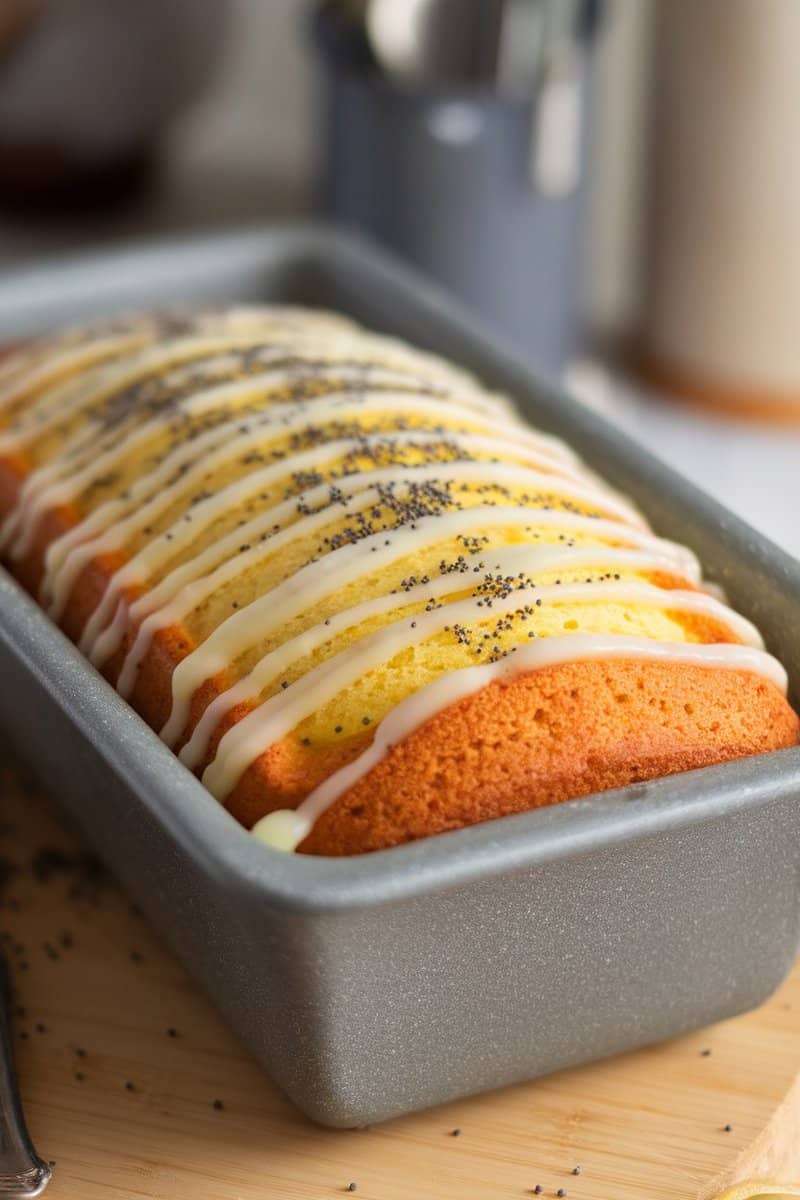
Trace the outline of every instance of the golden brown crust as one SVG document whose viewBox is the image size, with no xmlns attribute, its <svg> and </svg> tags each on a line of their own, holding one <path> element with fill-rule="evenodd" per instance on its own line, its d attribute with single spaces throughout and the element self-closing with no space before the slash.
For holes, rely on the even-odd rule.
<svg viewBox="0 0 800 1200">
<path fill-rule="evenodd" d="M 0 455 L 0 520 L 13 509 L 20 487 L 28 471 L 28 463 L 26 458 L 19 454 L 12 455 Z"/>
<path fill-rule="evenodd" d="M 652 662 L 571 662 L 493 685 L 442 712 L 396 747 L 324 814 L 300 849 L 311 854 L 345 855 L 365 852 L 620 785 L 796 744 L 799 720 L 775 686 L 750 673 Z M 296 805 L 335 770 L 356 758 L 371 743 L 371 730 L 337 744 L 308 750 L 292 737 L 273 746 L 244 773 L 226 805 L 247 828 L 267 812 Z M 161 729 L 171 710 L 171 671 L 194 648 L 187 631 L 178 626 L 158 631 L 142 663 L 130 701 L 154 729 Z M 61 624 L 76 641 L 122 557 L 107 555 L 87 563 L 73 588 Z M 14 565 L 15 574 L 35 594 L 38 589 L 46 545 L 75 524 L 78 513 L 65 507 L 45 513 L 30 553 Z M 0 516 L 11 509 L 28 466 L 19 456 L 0 460 Z M 223 675 L 205 682 L 192 699 L 189 730 L 228 682 Z M 684 614 L 679 618 L 704 640 L 732 640 L 725 625 Z M 253 707 L 244 704 L 229 713 L 211 739 L 211 755 L 224 732 Z M 114 682 L 131 635 L 103 671 Z M 663 587 L 691 587 L 685 580 L 660 573 L 651 579 Z"/>
<path fill-rule="evenodd" d="M 248 828 L 267 813 L 279 808 L 294 808 L 316 787 L 338 768 L 354 760 L 372 742 L 372 733 L 365 733 L 330 746 L 307 749 L 291 738 L 270 747 L 245 771 L 226 802 L 226 807 Z M 502 685 L 502 694 L 512 713 L 518 708 L 522 719 L 529 706 L 526 699 L 541 677 L 542 687 L 552 675 L 558 681 L 572 679 L 566 667 L 573 666 L 590 675 L 598 663 L 584 662 L 538 671 L 529 677 L 531 684 L 521 680 Z M 660 696 L 665 686 L 670 688 L 690 669 L 678 664 L 638 663 L 626 665 L 649 668 L 648 681 L 653 695 Z M 701 640 L 722 642 L 731 640 L 730 632 L 723 626 L 698 616 L 675 614 L 693 628 Z M 448 743 L 462 727 L 450 722 L 455 709 L 449 710 L 425 727 L 424 741 L 441 738 Z M 717 717 L 718 690 L 716 684 L 717 676 L 730 673 L 704 669 L 695 686 L 708 691 L 703 706 Z M 250 709 L 244 706 L 240 710 L 230 713 L 214 734 L 203 766 L 213 759 L 220 737 Z M 562 794 L 541 802 L 548 803 L 618 784 L 612 783 L 582 789 L 581 777 L 576 768 L 575 777 Z M 314 839 L 303 844 L 303 849 L 314 853 L 337 853 L 339 832 L 330 844 L 322 834 L 319 839 L 315 833 Z M 387 846 L 423 834 L 403 834 L 404 817 L 398 812 L 396 829 L 392 832 L 386 827 Z M 495 698 L 484 690 L 462 704 L 474 706 L 476 715 L 495 704 Z M 575 721 L 589 724 L 602 719 L 598 708 L 584 705 L 584 711 L 575 712 Z M 774 686 L 765 684 L 773 702 L 795 722 L 794 713 Z M 535 766 L 540 747 L 537 740 L 536 745 L 524 743 L 528 757 Z M 598 665 L 612 679 L 616 670 L 626 664 L 614 662 Z M 451 828 L 488 818 L 475 815 L 467 819 L 459 818 Z M 763 718 L 765 736 L 768 743 L 771 712 L 764 711 Z M 654 774 L 668 774 L 685 768 L 676 760 L 674 765 Z M 618 724 L 614 733 L 605 730 L 612 738 L 626 736 L 626 729 Z M 518 811 L 516 800 L 508 796 L 509 811 Z M 660 729 L 654 727 L 655 749 L 659 748 Z M 369 789 L 375 773 L 371 772 L 363 784 Z M 778 741 L 775 746 L 764 744 L 764 749 L 778 748 L 786 743 Z M 744 750 L 729 757 L 761 752 Z M 782 725 L 775 733 L 779 739 L 784 735 Z M 535 806 L 537 802 L 521 803 L 522 808 Z M 501 807 L 489 816 L 504 815 Z M 645 716 L 652 718 L 651 708 L 645 707 Z M 317 828 L 327 827 L 327 821 L 319 821 Z M 519 742 L 519 738 L 510 738 L 509 745 Z M 589 689 L 584 687 L 584 699 L 590 695 Z M 695 691 L 692 703 L 700 703 Z M 710 761 L 722 761 L 713 756 L 713 746 Z M 756 708 L 756 723 L 761 719 Z M 457 743 L 456 754 L 463 748 Z M 728 695 L 728 704 L 735 701 Z M 538 711 L 541 701 L 533 707 Z M 346 799 L 342 811 L 348 808 Z"/>
<path fill-rule="evenodd" d="M 439 714 L 394 748 L 319 819 L 300 849 L 313 854 L 340 855 L 366 852 L 618 786 L 797 744 L 798 718 L 774 685 L 750 673 L 666 663 L 621 660 L 565 663 L 504 682 L 497 682 Z"/>
</svg>

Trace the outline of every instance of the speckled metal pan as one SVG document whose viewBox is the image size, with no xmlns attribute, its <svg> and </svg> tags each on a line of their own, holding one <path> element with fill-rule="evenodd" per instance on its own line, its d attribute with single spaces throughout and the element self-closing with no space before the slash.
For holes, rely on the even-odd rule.
<svg viewBox="0 0 800 1200">
<path fill-rule="evenodd" d="M 800 932 L 800 751 L 793 750 L 704 770 L 506 819 L 348 861 L 285 856 L 250 840 L 9 578 L 0 574 L 0 723 L 31 758 L 57 795 L 278 1084 L 313 1119 L 334 1126 L 359 1125 L 664 1039 L 755 1006 L 781 981 L 796 954 Z M 640 503 L 659 532 L 691 544 L 737 606 L 759 625 L 800 691 L 800 566 L 597 417 L 546 384 L 422 279 L 347 236 L 314 228 L 289 228 L 139 245 L 19 273 L 0 281 L 0 341 L 98 313 L 175 301 L 278 300 L 336 307 L 371 325 L 448 355 L 516 398 L 536 423 L 568 439 L 591 464 Z"/>
</svg>

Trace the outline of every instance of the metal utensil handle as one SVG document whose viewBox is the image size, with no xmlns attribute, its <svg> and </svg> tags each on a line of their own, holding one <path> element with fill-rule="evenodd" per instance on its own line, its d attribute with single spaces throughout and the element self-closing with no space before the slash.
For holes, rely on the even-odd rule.
<svg viewBox="0 0 800 1200">
<path fill-rule="evenodd" d="M 43 1192 L 51 1177 L 51 1170 L 35 1151 L 24 1120 L 13 1057 L 10 1023 L 10 988 L 6 964 L 0 958 L 0 1198 L 13 1198 L 17 1200 L 31 1200 Z"/>
<path fill-rule="evenodd" d="M 582 126 L 582 83 L 584 64 L 584 49 L 581 28 L 582 0 L 547 0 L 544 10 L 544 39 L 542 72 L 529 156 L 529 167 L 532 185 L 542 194 L 553 197 L 568 195 L 578 186 L 581 174 Z"/>
</svg>

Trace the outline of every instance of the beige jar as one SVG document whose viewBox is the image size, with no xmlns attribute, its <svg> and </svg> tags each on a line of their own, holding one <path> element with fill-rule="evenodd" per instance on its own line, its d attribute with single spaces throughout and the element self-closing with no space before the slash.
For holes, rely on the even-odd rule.
<svg viewBox="0 0 800 1200">
<path fill-rule="evenodd" d="M 645 368 L 672 390 L 690 397 L 762 415 L 800 418 L 800 0 L 664 0 L 658 5 L 653 138 L 652 190 L 644 257 L 644 294 L 640 335 Z"/>
</svg>

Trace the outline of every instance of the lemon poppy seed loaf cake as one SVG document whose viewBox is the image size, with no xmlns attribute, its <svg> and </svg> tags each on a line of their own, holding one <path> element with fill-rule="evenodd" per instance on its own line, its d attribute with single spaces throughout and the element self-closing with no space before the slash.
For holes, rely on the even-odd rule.
<svg viewBox="0 0 800 1200">
<path fill-rule="evenodd" d="M 330 313 L 275 306 L 134 316 L 31 341 L 0 360 L 0 556 L 95 665 L 239 821 L 275 847 L 331 856 L 362 853 L 598 790 L 795 744 L 799 723 L 785 696 L 786 676 L 751 624 L 703 587 L 698 563 L 688 550 L 656 536 L 631 504 L 594 475 L 564 444 L 523 424 L 509 403 L 457 367 Z"/>
</svg>

